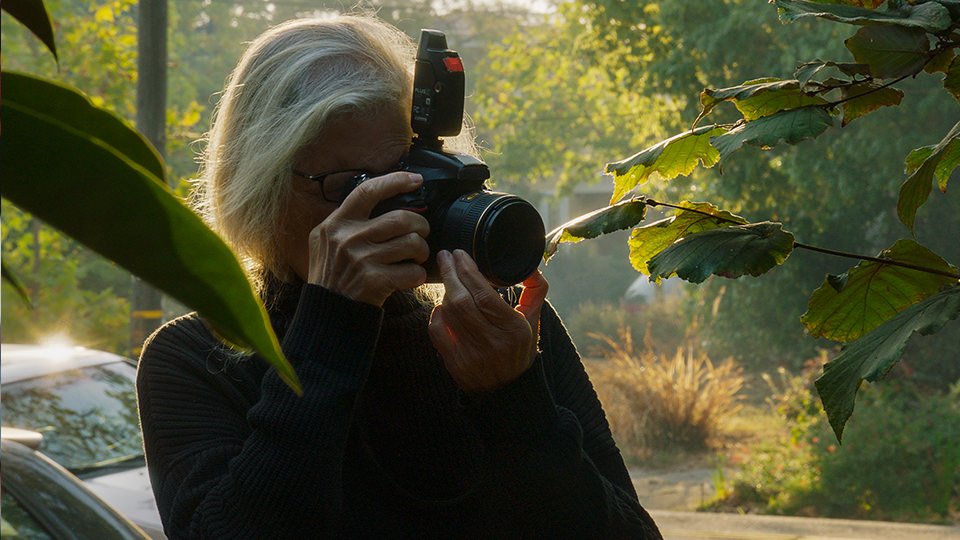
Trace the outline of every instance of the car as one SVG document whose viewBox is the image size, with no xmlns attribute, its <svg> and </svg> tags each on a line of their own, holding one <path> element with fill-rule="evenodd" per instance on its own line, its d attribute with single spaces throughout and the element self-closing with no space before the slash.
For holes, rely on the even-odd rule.
<svg viewBox="0 0 960 540">
<path fill-rule="evenodd" d="M 93 493 L 78 479 L 61 466 L 35 449 L 42 437 L 35 432 L 4 428 L 0 432 L 0 451 L 3 465 L 0 472 L 2 516 L 0 520 L 0 538 L 87 538 L 129 540 L 144 540 L 149 538 L 145 532 Z"/>
<path fill-rule="evenodd" d="M 107 352 L 81 347 L 4 344 L 0 345 L 0 401 L 3 425 L 34 431 L 43 436 L 38 449 L 83 481 L 85 486 L 134 522 L 152 538 L 165 539 L 145 464 L 135 393 L 136 366 L 132 360 Z"/>
</svg>

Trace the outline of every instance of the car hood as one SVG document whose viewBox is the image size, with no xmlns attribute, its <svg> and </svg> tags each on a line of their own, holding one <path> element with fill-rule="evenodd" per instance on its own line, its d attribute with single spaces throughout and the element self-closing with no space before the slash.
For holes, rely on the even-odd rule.
<svg viewBox="0 0 960 540">
<path fill-rule="evenodd" d="M 146 467 L 138 468 L 84 479 L 84 484 L 92 491 L 112 506 L 119 512 L 139 526 L 153 539 L 165 539 L 161 522 Z"/>
</svg>

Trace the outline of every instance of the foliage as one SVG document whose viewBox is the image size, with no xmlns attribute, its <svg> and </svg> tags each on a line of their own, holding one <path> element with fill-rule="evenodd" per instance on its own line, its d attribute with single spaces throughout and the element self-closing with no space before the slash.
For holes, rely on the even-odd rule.
<svg viewBox="0 0 960 540">
<path fill-rule="evenodd" d="M 116 292 L 129 286 L 129 276 L 117 267 L 81 247 L 79 243 L 57 232 L 4 200 L 2 204 L 4 263 L 19 270 L 31 304 L 14 300 L 3 303 L 2 324 L 4 339 L 11 342 L 30 343 L 56 336 L 64 336 L 93 348 L 123 354 L 129 348 L 126 341 L 129 316 L 129 300 Z"/>
<path fill-rule="evenodd" d="M 715 444 L 723 422 L 739 410 L 739 393 L 744 381 L 739 366 L 730 358 L 716 364 L 701 351 L 696 351 L 691 344 L 677 348 L 674 354 L 658 355 L 649 349 L 635 350 L 629 330 L 623 328 L 616 339 L 606 336 L 596 336 L 606 342 L 608 347 L 604 360 L 591 362 L 588 366 L 591 378 L 603 403 L 615 437 L 619 443 L 635 451 L 672 449 L 701 450 Z"/>
<path fill-rule="evenodd" d="M 608 336 L 615 336 L 627 331 L 632 342 L 643 344 L 644 351 L 660 356 L 670 355 L 687 342 L 697 342 L 696 327 L 690 320 L 684 300 L 679 294 L 659 294 L 655 300 L 638 305 L 588 300 L 579 304 L 564 320 L 567 329 L 582 354 L 589 358 L 602 357 L 608 349 L 607 342 Z"/>
<path fill-rule="evenodd" d="M 927 392 L 916 387 L 910 378 L 893 385 L 876 386 L 863 393 L 858 415 L 849 422 L 842 447 L 832 442 L 812 388 L 813 370 L 795 377 L 782 369 L 776 378 L 765 377 L 774 393 L 768 401 L 774 413 L 785 422 L 786 430 L 770 435 L 754 448 L 733 480 L 732 492 L 709 507 L 715 509 L 810 515 L 846 518 L 931 521 L 943 519 L 960 504 L 960 393 L 960 385 L 947 392 Z"/>
<path fill-rule="evenodd" d="M 774 0 L 785 22 L 812 15 L 862 27 L 844 43 L 857 63 L 848 64 L 815 60 L 798 65 L 793 79 L 754 78 L 735 87 L 703 90 L 700 95 L 701 112 L 690 130 L 653 145 L 625 160 L 608 164 L 605 170 L 614 176 L 614 202 L 631 193 L 655 171 L 665 181 L 686 174 L 698 166 L 712 167 L 748 145 L 764 148 L 816 138 L 834 125 L 833 116 L 843 116 L 843 125 L 883 107 L 899 104 L 903 93 L 892 86 L 927 69 L 947 71 L 944 87 L 951 92 L 953 61 L 948 64 L 943 57 L 953 58 L 960 43 L 960 13 L 951 13 L 949 1 L 935 0 L 915 5 L 892 0 L 879 10 L 828 3 L 797 0 Z M 933 333 L 960 314 L 949 292 L 942 303 L 933 303 L 937 314 L 909 314 L 925 305 L 919 303 L 942 287 L 959 291 L 957 269 L 925 247 L 901 241 L 875 257 L 820 248 L 797 241 L 777 223 L 740 224 L 730 221 L 723 227 L 688 234 L 656 252 L 646 249 L 638 259 L 637 270 L 648 271 L 652 280 L 674 275 L 699 283 L 711 274 L 727 277 L 762 274 L 782 264 L 796 247 L 865 260 L 845 278 L 828 278 L 829 285 L 841 294 L 832 295 L 824 287 L 811 299 L 806 320 L 840 317 L 831 324 L 848 329 L 859 328 L 859 333 L 821 333 L 853 343 L 835 363 L 827 365 L 818 388 L 838 440 L 853 408 L 854 397 L 862 379 L 875 380 L 886 374 L 915 330 L 923 334 Z M 945 185 L 953 168 L 960 163 L 953 150 L 960 147 L 960 122 L 935 147 L 916 150 L 906 159 L 910 176 L 902 187 L 897 210 L 902 222 L 913 232 L 916 210 L 926 202 L 934 176 Z M 898 287 L 902 300 L 881 309 L 866 309 L 864 304 L 886 304 L 882 279 L 877 281 L 878 295 L 842 294 L 849 276 L 872 275 L 892 265 L 934 275 L 907 287 Z M 697 129 L 695 125 L 728 100 L 735 105 L 739 118 Z M 576 231 L 591 231 L 589 219 L 577 219 L 576 230 L 563 224 L 550 235 L 559 242 L 581 240 Z M 603 229 L 617 228 L 602 210 L 591 215 L 604 218 Z M 651 205 L 675 207 L 680 214 L 690 208 L 652 200 Z M 887 270 L 883 276 L 898 276 L 904 273 Z M 895 322 L 898 312 L 910 323 Z M 621 224 L 632 228 L 634 220 Z"/>
<path fill-rule="evenodd" d="M 295 390 L 300 390 L 296 375 L 284 357 L 262 305 L 229 248 L 165 187 L 162 161 L 146 140 L 119 118 L 89 102 L 85 96 L 70 87 L 36 77 L 3 72 L 4 170 L 3 197 L 50 223 L 163 290 L 199 310 L 227 340 L 258 351 Z M 39 1 L 33 10 L 46 10 Z M 39 16 L 20 20 L 39 21 Z M 50 29 L 33 32 L 41 36 Z M 47 159 L 59 154 L 60 159 Z"/>
</svg>

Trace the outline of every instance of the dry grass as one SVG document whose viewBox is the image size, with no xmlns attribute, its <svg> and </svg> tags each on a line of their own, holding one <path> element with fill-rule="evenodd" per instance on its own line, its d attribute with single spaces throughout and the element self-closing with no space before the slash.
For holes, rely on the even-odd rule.
<svg viewBox="0 0 960 540">
<path fill-rule="evenodd" d="M 656 450 L 673 449 L 696 451 L 709 448 L 717 443 L 723 422 L 732 417 L 740 410 L 740 391 L 745 382 L 740 367 L 730 358 L 716 364 L 703 352 L 695 350 L 692 345 L 678 348 L 672 356 L 655 354 L 649 346 L 639 350 L 635 348 L 629 331 L 621 328 L 619 341 L 599 334 L 592 337 L 606 343 L 607 349 L 603 354 L 604 359 L 587 363 L 591 378 L 603 404 L 617 442 L 636 455 Z"/>
</svg>

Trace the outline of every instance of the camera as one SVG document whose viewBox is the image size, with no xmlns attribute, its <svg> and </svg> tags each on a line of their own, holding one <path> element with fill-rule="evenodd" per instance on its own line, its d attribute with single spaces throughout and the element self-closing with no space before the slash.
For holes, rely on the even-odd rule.
<svg viewBox="0 0 960 540">
<path fill-rule="evenodd" d="M 419 190 L 382 201 L 373 210 L 371 217 L 396 209 L 405 209 L 420 213 L 428 219 L 431 231 L 427 239 L 431 254 L 425 265 L 429 282 L 441 282 L 435 255 L 441 250 L 462 249 L 472 256 L 482 274 L 495 286 L 502 287 L 514 285 L 530 275 L 538 267 L 545 245 L 545 228 L 540 215 L 530 203 L 515 195 L 487 190 L 486 184 L 491 174 L 486 164 L 472 156 L 444 151 L 440 136 L 456 136 L 462 128 L 464 101 L 464 69 L 458 53 L 448 48 L 445 35 L 440 31 L 424 29 L 421 34 L 415 66 L 411 124 L 415 136 L 408 152 L 402 160 L 400 169 L 421 174 L 424 182 Z M 360 174 L 347 184 L 347 193 L 369 177 Z"/>
</svg>

